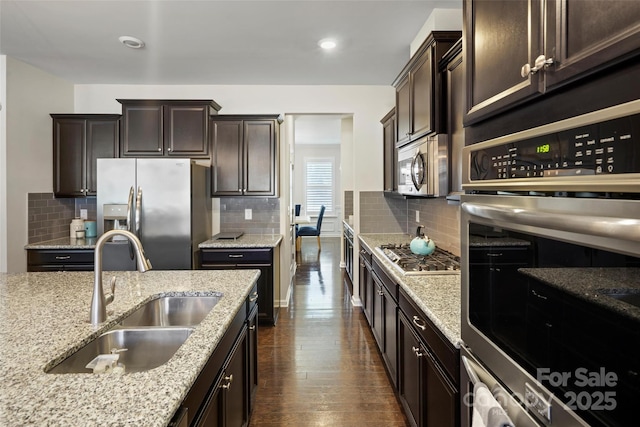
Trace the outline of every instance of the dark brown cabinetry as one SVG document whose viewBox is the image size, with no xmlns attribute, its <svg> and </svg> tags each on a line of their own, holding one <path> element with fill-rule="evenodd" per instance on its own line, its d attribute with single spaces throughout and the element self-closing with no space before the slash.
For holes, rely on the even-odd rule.
<svg viewBox="0 0 640 427">
<path fill-rule="evenodd" d="M 278 196 L 278 155 L 279 125 L 278 116 L 272 115 L 244 115 L 242 116 L 216 116 L 211 119 L 210 141 L 212 169 L 212 196 Z"/>
<path fill-rule="evenodd" d="M 472 124 L 506 110 L 526 101 L 625 60 L 640 53 L 640 3 L 626 1 L 542 0 L 465 0 L 464 6 L 465 20 L 465 61 L 467 65 L 467 102 L 465 124 Z"/>
<path fill-rule="evenodd" d="M 398 333 L 398 395 L 412 426 L 433 427 L 459 425 L 459 373 L 455 370 L 460 365 L 458 361 L 459 353 L 445 338 L 441 337 L 435 328 L 423 313 L 408 298 L 400 289 L 400 307 Z"/>
<path fill-rule="evenodd" d="M 255 390 L 252 386 L 251 381 L 257 381 L 257 377 L 252 377 L 251 363 L 257 360 L 257 346 L 251 343 L 257 341 L 257 328 L 253 328 L 255 320 L 255 296 L 258 287 L 254 287 L 246 302 L 240 309 L 184 400 L 177 414 L 187 409 L 187 425 L 201 427 L 242 427 L 248 425 L 251 409 L 251 404 Z"/>
<path fill-rule="evenodd" d="M 27 272 L 66 271 L 94 271 L 94 249 L 29 249 L 27 252 Z"/>
<path fill-rule="evenodd" d="M 121 157 L 160 157 L 167 156 L 182 157 L 205 158 L 209 157 L 209 144 L 208 140 L 210 115 L 216 114 L 221 107 L 211 100 L 118 100 L 122 105 L 122 124 Z"/>
<path fill-rule="evenodd" d="M 68 114 L 52 114 L 53 122 L 53 191 L 57 197 L 96 196 L 97 186 L 97 174 L 96 167 L 98 158 L 114 158 L 118 156 L 119 133 L 120 116 L 96 114 L 92 115 Z"/>
<path fill-rule="evenodd" d="M 383 156 L 384 160 L 383 165 L 383 188 L 385 192 L 390 191 L 392 192 L 397 191 L 396 172 L 397 154 L 395 143 L 396 139 L 396 119 L 395 108 L 385 115 L 381 121 L 383 128 Z"/>
<path fill-rule="evenodd" d="M 231 249 L 205 248 L 200 250 L 200 268 L 217 270 L 226 269 L 258 269 L 261 273 L 258 279 L 258 319 L 261 323 L 276 324 L 279 311 L 279 278 L 274 276 L 274 250 L 271 248 L 245 248 Z"/>
<path fill-rule="evenodd" d="M 349 279 L 350 283 L 353 283 L 354 253 L 353 254 L 354 249 L 353 248 L 354 244 L 353 239 L 353 231 L 348 227 L 343 225 L 343 247 L 345 263 L 345 271 Z"/>
<path fill-rule="evenodd" d="M 395 388 L 397 383 L 397 293 L 398 285 L 390 279 L 374 258 L 372 265 L 373 268 L 372 273 L 373 285 L 372 300 L 373 310 L 372 329 L 390 378 Z"/>
<path fill-rule="evenodd" d="M 397 146 L 402 146 L 427 134 L 438 132 L 443 125 L 442 102 L 442 92 L 437 72 L 437 64 L 447 50 L 461 37 L 461 33 L 456 31 L 434 31 L 426 39 L 393 83 L 396 90 L 396 136 L 395 141 Z"/>
<path fill-rule="evenodd" d="M 445 83 L 446 91 L 446 106 L 447 124 L 446 131 L 449 144 L 449 166 L 448 164 L 450 194 L 460 194 L 462 191 L 462 150 L 465 144 L 464 120 L 465 104 L 465 82 L 464 65 L 462 51 L 462 40 L 459 40 L 445 55 L 442 60 L 440 65 L 441 75 Z"/>
<path fill-rule="evenodd" d="M 360 239 L 359 243 L 361 248 L 359 258 L 360 258 L 359 265 L 359 291 L 361 302 L 365 316 L 369 324 L 372 325 L 373 297 L 372 295 L 373 291 L 372 264 L 372 255 L 366 248 Z"/>
</svg>

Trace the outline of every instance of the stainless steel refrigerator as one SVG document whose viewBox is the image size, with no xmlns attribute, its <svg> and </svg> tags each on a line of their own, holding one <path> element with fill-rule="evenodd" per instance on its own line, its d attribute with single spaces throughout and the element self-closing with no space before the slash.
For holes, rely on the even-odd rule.
<svg viewBox="0 0 640 427">
<path fill-rule="evenodd" d="M 161 159 L 128 158 L 124 159 L 97 159 L 97 214 L 98 236 L 113 228 L 126 229 L 135 233 L 141 240 L 146 254 L 154 269 L 164 270 L 193 269 L 197 267 L 198 244 L 211 237 L 211 203 L 208 178 L 209 168 L 197 164 L 189 159 L 173 158 Z M 115 239 L 105 245 L 103 255 L 103 270 L 135 270 L 135 260 L 128 241 Z"/>
</svg>

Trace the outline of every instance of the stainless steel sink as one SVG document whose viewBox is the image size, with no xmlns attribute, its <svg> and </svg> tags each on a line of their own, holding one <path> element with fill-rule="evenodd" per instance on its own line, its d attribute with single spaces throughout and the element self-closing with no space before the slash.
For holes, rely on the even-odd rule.
<svg viewBox="0 0 640 427">
<path fill-rule="evenodd" d="M 195 326 L 199 324 L 222 298 L 222 293 L 214 296 L 173 296 L 163 297 L 150 301 L 122 320 L 120 325 L 124 327 L 139 326 Z"/>
<path fill-rule="evenodd" d="M 640 308 L 640 291 L 636 290 L 622 291 L 617 291 L 613 290 L 615 291 L 602 292 L 607 296 L 627 303 Z"/>
<path fill-rule="evenodd" d="M 612 290 L 603 290 L 599 292 L 607 296 L 624 302 L 640 308 L 640 290 L 634 289 L 614 289 Z"/>
<path fill-rule="evenodd" d="M 126 372 L 136 372 L 149 370 L 157 367 L 167 362 L 195 329 L 186 327 L 176 327 L 166 328 L 155 327 L 149 328 L 114 329 L 105 333 L 78 350 L 47 372 L 56 374 L 71 373 L 92 373 L 94 370 L 84 367 L 99 355 L 115 353 L 119 354 L 118 362 L 123 364 Z"/>
</svg>

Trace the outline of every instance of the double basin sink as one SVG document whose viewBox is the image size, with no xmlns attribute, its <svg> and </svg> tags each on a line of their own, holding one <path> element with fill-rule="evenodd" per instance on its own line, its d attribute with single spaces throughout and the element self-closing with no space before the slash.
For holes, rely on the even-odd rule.
<svg viewBox="0 0 640 427">
<path fill-rule="evenodd" d="M 151 300 L 124 318 L 115 326 L 70 355 L 60 363 L 46 372 L 55 374 L 72 373 L 95 373 L 94 368 L 85 367 L 97 358 L 108 359 L 117 354 L 117 366 L 121 368 L 120 371 L 135 372 L 150 370 L 166 363 L 175 353 L 223 296 L 220 293 L 212 296 L 166 296 Z"/>
</svg>

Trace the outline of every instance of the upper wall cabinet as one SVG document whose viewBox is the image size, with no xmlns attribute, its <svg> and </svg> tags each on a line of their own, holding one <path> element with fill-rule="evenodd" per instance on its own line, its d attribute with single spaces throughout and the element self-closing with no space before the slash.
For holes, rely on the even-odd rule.
<svg viewBox="0 0 640 427">
<path fill-rule="evenodd" d="M 466 125 L 472 124 L 513 107 L 523 102 L 609 67 L 613 66 L 640 53 L 640 1 L 537 0 L 465 0 L 464 6 L 465 20 L 465 52 L 467 91 Z"/>
<path fill-rule="evenodd" d="M 121 157 L 162 157 L 166 156 L 200 158 L 209 158 L 208 130 L 209 122 L 209 116 L 218 112 L 221 107 L 212 100 L 118 100 L 122 105 L 122 126 Z"/>
<path fill-rule="evenodd" d="M 211 180 L 212 196 L 278 196 L 278 156 L 279 124 L 278 115 L 239 115 L 237 116 L 215 116 L 211 118 L 210 142 L 212 167 Z"/>
<path fill-rule="evenodd" d="M 461 32 L 455 31 L 434 31 L 426 39 L 392 84 L 396 89 L 396 146 L 402 146 L 427 134 L 439 132 L 444 125 L 443 105 L 443 93 L 437 71 L 438 62 L 449 49 L 461 36 Z"/>
<path fill-rule="evenodd" d="M 92 196 L 97 194 L 97 158 L 118 158 L 119 132 L 120 116 L 95 114 L 91 115 L 71 114 L 52 114 L 53 122 L 53 184 L 56 197 L 63 197 Z"/>
<path fill-rule="evenodd" d="M 396 116 L 394 108 L 382 118 L 381 122 L 383 126 L 383 140 L 384 176 L 383 174 L 384 188 L 384 192 L 397 192 L 396 172 L 397 152 L 395 145 L 395 122 Z"/>
</svg>

